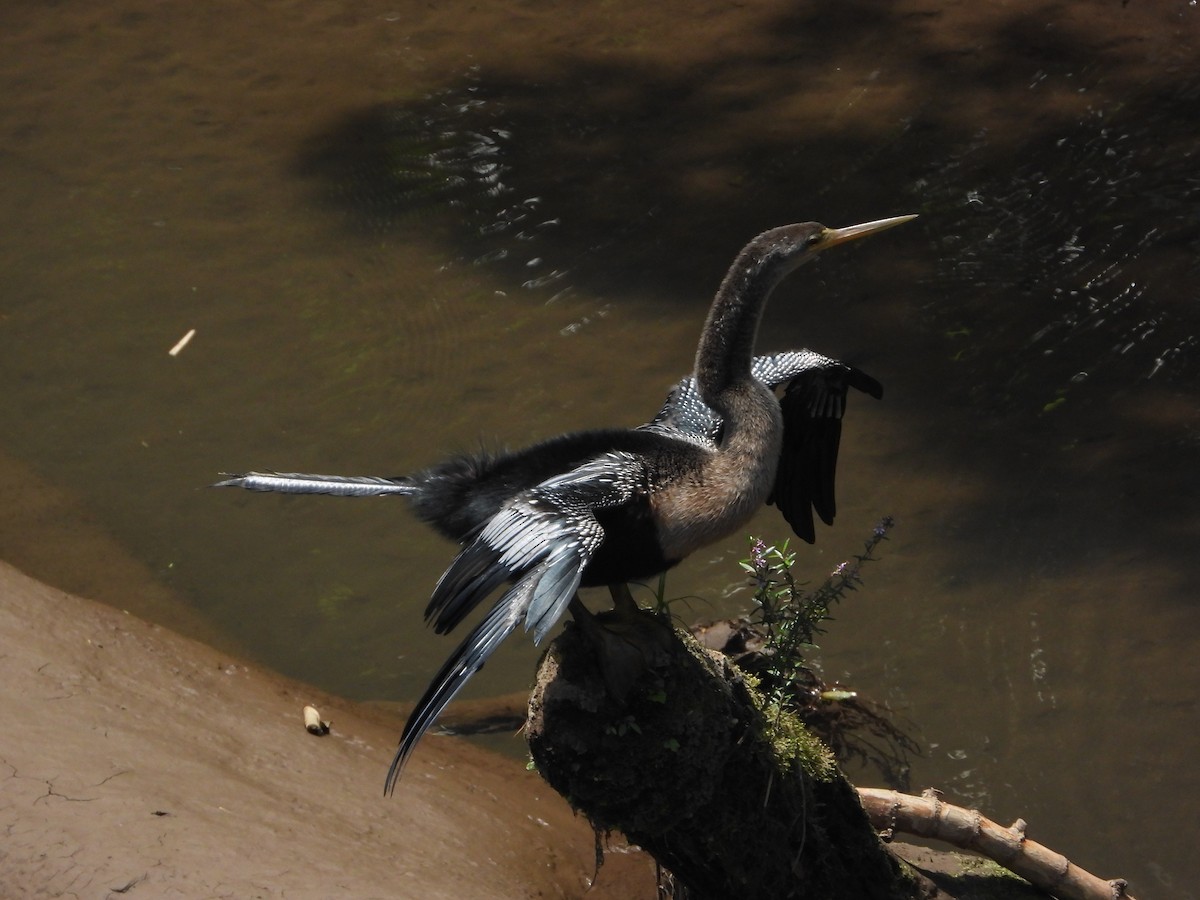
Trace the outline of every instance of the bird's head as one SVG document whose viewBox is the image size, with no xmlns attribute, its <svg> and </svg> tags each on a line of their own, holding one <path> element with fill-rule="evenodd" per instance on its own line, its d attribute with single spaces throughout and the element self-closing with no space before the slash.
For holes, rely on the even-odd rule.
<svg viewBox="0 0 1200 900">
<path fill-rule="evenodd" d="M 765 269 L 773 270 L 778 278 L 782 278 L 826 249 L 891 228 L 915 219 L 917 215 L 903 215 L 840 228 L 829 228 L 819 223 L 811 222 L 786 225 L 765 232 L 757 237 L 747 249 L 755 248 L 755 255 L 762 260 Z"/>
</svg>

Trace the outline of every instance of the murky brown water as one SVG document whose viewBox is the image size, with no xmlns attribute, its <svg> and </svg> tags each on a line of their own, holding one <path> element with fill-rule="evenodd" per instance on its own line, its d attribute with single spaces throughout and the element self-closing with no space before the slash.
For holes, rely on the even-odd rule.
<svg viewBox="0 0 1200 900">
<path fill-rule="evenodd" d="M 824 641 L 824 666 L 918 722 L 926 751 L 912 777 L 999 817 L 1026 817 L 1034 835 L 1104 874 L 1129 876 L 1142 896 L 1196 897 L 1200 636 L 1197 492 L 1200 229 L 1200 76 L 1195 67 L 1200 10 L 1189 2 L 1041 4 L 656 4 L 429 6 L 276 2 L 177 6 L 127 0 L 10 7 L 0 14 L 0 273 L 1 449 L 67 492 L 226 640 L 287 673 L 358 698 L 411 698 L 451 647 L 423 632 L 419 611 L 454 550 L 419 526 L 398 503 L 254 496 L 205 490 L 218 471 L 252 468 L 396 474 L 484 438 L 515 444 L 580 426 L 644 422 L 689 364 L 708 298 L 739 245 L 766 226 L 813 217 L 834 225 L 913 211 L 921 220 L 799 272 L 769 309 L 763 349 L 808 345 L 859 363 L 888 386 L 884 403 L 854 402 L 844 441 L 839 522 L 800 556 L 815 578 L 855 551 L 880 515 L 895 514 L 900 526 Z M 737 591 L 740 539 L 690 561 L 669 580 L 670 593 L 721 599 Z M 514 640 L 472 685 L 474 695 L 512 690 L 527 681 L 535 651 Z M 782 538 L 783 524 L 768 510 L 755 530 Z M 174 359 L 166 351 L 192 327 L 196 338 Z"/>
</svg>

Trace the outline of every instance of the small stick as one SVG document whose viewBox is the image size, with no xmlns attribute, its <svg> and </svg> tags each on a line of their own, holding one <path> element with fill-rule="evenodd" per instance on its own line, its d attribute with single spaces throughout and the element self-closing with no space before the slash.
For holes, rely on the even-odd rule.
<svg viewBox="0 0 1200 900">
<path fill-rule="evenodd" d="M 319 711 L 313 705 L 306 705 L 303 709 L 303 714 L 306 730 L 310 733 L 319 736 L 327 735 L 330 731 L 330 723 L 321 719 Z"/>
<path fill-rule="evenodd" d="M 192 328 L 168 351 L 169 355 L 173 357 L 178 355 L 188 344 L 192 339 L 196 333 L 196 329 Z"/>
</svg>

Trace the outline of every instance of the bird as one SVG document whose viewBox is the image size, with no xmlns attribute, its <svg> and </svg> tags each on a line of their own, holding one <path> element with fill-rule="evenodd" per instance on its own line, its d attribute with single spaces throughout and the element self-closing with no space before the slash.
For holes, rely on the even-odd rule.
<svg viewBox="0 0 1200 900">
<path fill-rule="evenodd" d="M 355 497 L 405 495 L 417 516 L 450 540 L 463 544 L 493 517 L 510 497 L 603 451 L 624 435 L 616 429 L 574 432 L 512 452 L 492 453 L 484 450 L 456 455 L 415 473 L 398 476 L 354 476 L 288 472 L 250 472 L 229 475 L 213 487 L 238 487 L 249 491 Z M 882 399 L 883 385 L 859 369 L 806 348 L 753 358 L 752 375 L 772 390 L 786 384 L 780 404 L 786 431 L 777 480 L 784 478 L 784 489 L 774 491 L 769 501 L 780 508 L 796 535 L 811 544 L 815 542 L 814 512 L 829 526 L 837 513 L 834 491 L 836 464 L 848 386 Z M 701 400 L 694 378 L 688 376 L 672 387 L 662 408 L 649 422 L 634 429 L 690 438 L 715 445 L 721 438 L 722 420 Z M 583 586 L 606 584 L 598 574 Z"/>
<path fill-rule="evenodd" d="M 807 349 L 754 358 L 753 349 L 766 301 L 783 278 L 827 249 L 913 220 L 908 214 L 835 229 L 811 221 L 778 227 L 759 234 L 740 251 L 713 298 L 699 341 L 692 374 L 678 382 L 653 420 L 635 428 L 606 428 L 563 434 L 514 452 L 462 454 L 408 476 L 391 477 L 252 472 L 227 477 L 215 486 L 290 493 L 321 493 L 348 496 L 405 494 L 417 516 L 463 546 L 434 588 L 424 616 L 439 635 L 452 630 L 502 584 L 508 586 L 440 668 L 408 718 L 385 781 L 385 794 L 392 793 L 417 743 L 449 703 L 505 639 L 522 623 L 538 644 L 568 609 L 583 612 L 576 595 L 580 587 L 608 586 L 618 606 L 629 595 L 625 585 L 666 571 L 700 548 L 736 532 L 765 503 L 777 505 L 797 536 L 814 541 L 813 511 L 829 525 L 835 513 L 833 481 L 848 386 L 881 398 L 881 384 L 860 370 Z"/>
</svg>

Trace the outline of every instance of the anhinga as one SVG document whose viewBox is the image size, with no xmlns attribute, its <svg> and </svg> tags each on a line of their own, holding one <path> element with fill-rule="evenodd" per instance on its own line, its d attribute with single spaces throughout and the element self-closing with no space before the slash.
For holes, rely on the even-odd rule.
<svg viewBox="0 0 1200 900">
<path fill-rule="evenodd" d="M 405 494 L 419 517 L 465 546 L 438 581 L 425 613 L 439 635 L 453 629 L 495 589 L 507 583 L 507 589 L 443 665 L 409 717 L 384 787 L 390 793 L 416 743 L 446 706 L 498 646 L 522 621 L 538 643 L 561 617 L 581 586 L 616 586 L 662 573 L 696 550 L 735 532 L 767 501 L 777 504 L 799 537 L 813 541 L 812 510 L 830 524 L 834 513 L 833 476 L 847 385 L 881 397 L 880 384 L 858 370 L 807 350 L 753 358 L 753 346 L 765 303 L 782 278 L 827 248 L 912 220 L 903 215 L 834 230 L 811 222 L 778 227 L 757 236 L 739 253 L 714 298 L 698 346 L 693 375 L 676 386 L 656 418 L 639 428 L 594 430 L 563 435 L 513 453 L 458 456 L 414 475 L 396 478 L 247 473 L 219 483 L 253 490 L 348 495 Z M 772 389 L 788 385 L 780 400 Z"/>
</svg>

